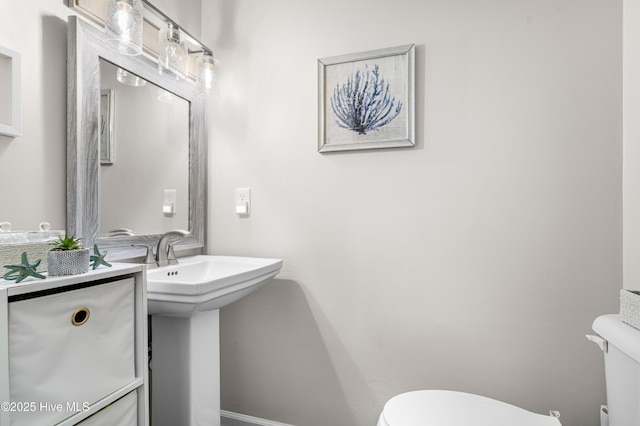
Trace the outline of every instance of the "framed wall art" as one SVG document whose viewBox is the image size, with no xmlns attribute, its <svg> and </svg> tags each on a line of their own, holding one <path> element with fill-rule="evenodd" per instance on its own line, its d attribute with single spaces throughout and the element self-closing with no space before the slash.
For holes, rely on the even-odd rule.
<svg viewBox="0 0 640 426">
<path fill-rule="evenodd" d="M 0 92 L 3 96 L 0 96 L 0 135 L 5 135 L 11 137 L 22 136 L 23 132 L 22 88 L 21 61 L 21 55 L 19 52 L 0 46 Z"/>
<path fill-rule="evenodd" d="M 401 46 L 333 57 L 318 59 L 318 122 L 319 130 L 318 151 L 322 153 L 334 151 L 402 147 L 415 147 L 415 46 L 411 44 Z"/>
<path fill-rule="evenodd" d="M 104 165 L 109 165 L 113 164 L 115 160 L 114 155 L 114 130 L 115 107 L 114 90 L 110 89 L 101 89 L 100 116 L 100 163 Z"/>
</svg>

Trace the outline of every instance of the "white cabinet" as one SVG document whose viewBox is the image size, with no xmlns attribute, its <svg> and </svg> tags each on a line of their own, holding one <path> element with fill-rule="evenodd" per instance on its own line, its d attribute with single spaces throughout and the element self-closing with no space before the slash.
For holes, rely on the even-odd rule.
<svg viewBox="0 0 640 426">
<path fill-rule="evenodd" d="M 18 284 L 0 280 L 0 404 L 0 426 L 63 425 L 148 425 L 147 346 L 146 284 L 144 271 L 140 265 L 116 265 L 73 277 L 51 277 L 44 280 L 29 281 Z"/>
<path fill-rule="evenodd" d="M 138 420 L 138 405 L 137 392 L 133 391 L 120 399 L 102 409 L 93 415 L 82 421 L 77 425 L 86 426 L 103 426 L 136 425 Z"/>
</svg>

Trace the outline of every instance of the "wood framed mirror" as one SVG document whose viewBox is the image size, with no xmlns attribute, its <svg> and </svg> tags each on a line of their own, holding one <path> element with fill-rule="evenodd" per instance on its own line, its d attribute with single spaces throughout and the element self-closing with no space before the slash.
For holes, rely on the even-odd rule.
<svg viewBox="0 0 640 426">
<path fill-rule="evenodd" d="M 107 249 L 109 259 L 122 259 L 143 256 L 145 248 L 136 245 L 154 246 L 163 233 L 175 228 L 171 223 L 168 228 L 142 232 L 124 232 L 109 236 L 110 229 L 104 229 L 101 218 L 104 211 L 133 212 L 140 210 L 132 203 L 132 197 L 110 198 L 106 207 L 101 194 L 104 184 L 101 180 L 101 148 L 101 63 L 105 62 L 130 73 L 187 102 L 188 113 L 186 134 L 188 146 L 184 173 L 188 178 L 186 189 L 188 200 L 188 217 L 185 222 L 192 235 L 176 245 L 176 252 L 200 253 L 205 251 L 206 189 L 206 135 L 204 121 L 204 99 L 198 92 L 196 85 L 188 80 L 178 80 L 168 74 L 158 74 L 156 63 L 145 55 L 126 56 L 113 51 L 106 47 L 104 34 L 92 25 L 70 15 L 68 25 L 67 133 L 67 233 L 81 238 L 84 245 L 90 247 L 97 243 L 100 249 Z M 145 144 L 136 158 L 148 160 L 152 156 L 152 161 L 138 161 L 141 167 L 129 170 L 124 177 L 131 184 L 122 186 L 121 191 L 128 191 L 134 182 L 159 180 L 163 173 L 162 161 L 169 161 L 158 154 L 160 168 L 149 171 L 142 168 L 142 163 L 154 163 L 153 159 L 160 148 L 151 143 L 155 136 L 139 137 L 137 143 Z M 152 214 L 163 215 L 161 194 L 156 208 Z M 158 188 L 142 188 L 140 193 L 151 192 L 157 192 Z M 122 220 L 121 228 L 130 229 L 126 220 Z M 144 107 L 138 107 L 141 113 L 150 112 Z"/>
</svg>

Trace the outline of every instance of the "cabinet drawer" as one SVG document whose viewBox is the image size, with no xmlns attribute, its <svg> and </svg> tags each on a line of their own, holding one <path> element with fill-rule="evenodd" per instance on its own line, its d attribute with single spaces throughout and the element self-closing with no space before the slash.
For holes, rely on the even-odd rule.
<svg viewBox="0 0 640 426">
<path fill-rule="evenodd" d="M 95 414 L 76 425 L 80 426 L 135 426 L 138 424 L 137 391 L 133 391 L 99 411 Z"/>
<path fill-rule="evenodd" d="M 134 345 L 134 278 L 128 278 L 87 287 L 9 303 L 9 345 L 10 395 L 11 401 L 35 403 L 36 411 L 11 413 L 11 425 L 55 424 L 134 380 L 135 376 Z"/>
</svg>

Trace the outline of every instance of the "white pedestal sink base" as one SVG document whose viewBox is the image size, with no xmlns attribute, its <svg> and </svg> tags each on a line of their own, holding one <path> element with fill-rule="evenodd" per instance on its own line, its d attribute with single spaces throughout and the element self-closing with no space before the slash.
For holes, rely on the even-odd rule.
<svg viewBox="0 0 640 426">
<path fill-rule="evenodd" d="M 152 349 L 151 414 L 152 426 L 220 426 L 219 309 L 207 311 L 201 311 L 190 317 L 176 317 L 157 315 L 151 316 Z"/>
<path fill-rule="evenodd" d="M 279 273 L 283 260 L 275 259 L 221 256 L 197 255 L 180 258 L 178 264 L 147 270 L 147 300 L 148 312 L 151 317 L 152 351 L 151 410 L 153 426 L 220 426 L 219 313 L 219 309 L 248 295 Z"/>
</svg>

